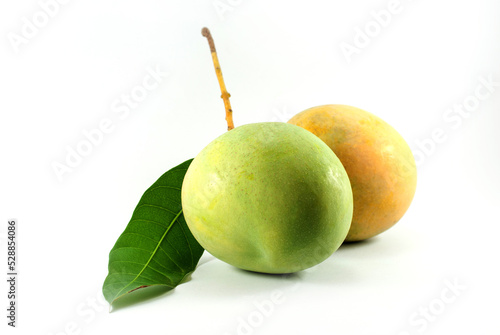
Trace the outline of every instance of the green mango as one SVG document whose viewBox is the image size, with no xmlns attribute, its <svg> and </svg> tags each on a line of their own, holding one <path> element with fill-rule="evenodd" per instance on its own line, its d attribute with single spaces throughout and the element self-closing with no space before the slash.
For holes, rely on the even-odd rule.
<svg viewBox="0 0 500 335">
<path fill-rule="evenodd" d="M 195 238 L 210 253 L 221 260 L 239 268 L 256 272 L 281 274 L 296 272 L 316 265 L 328 258 L 343 242 L 349 230 L 353 211 L 353 196 L 348 176 L 341 162 L 326 144 L 310 132 L 294 125 L 276 122 L 266 122 L 240 126 L 218 137 L 200 152 L 189 167 L 182 185 L 182 204 L 186 221 Z"/>
</svg>

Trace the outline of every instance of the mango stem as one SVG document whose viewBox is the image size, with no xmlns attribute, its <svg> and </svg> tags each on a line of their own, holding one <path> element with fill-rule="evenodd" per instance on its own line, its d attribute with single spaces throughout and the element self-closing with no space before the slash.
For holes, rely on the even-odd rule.
<svg viewBox="0 0 500 335">
<path fill-rule="evenodd" d="M 226 114 L 226 119 L 228 127 L 228 131 L 234 128 L 233 118 L 232 111 L 229 99 L 230 95 L 227 90 L 224 82 L 221 69 L 217 55 L 214 42 L 211 34 L 208 28 L 204 27 L 202 30 L 202 35 L 207 38 L 209 45 L 211 53 L 214 66 L 219 84 L 221 91 L 221 97 L 224 103 Z"/>
</svg>

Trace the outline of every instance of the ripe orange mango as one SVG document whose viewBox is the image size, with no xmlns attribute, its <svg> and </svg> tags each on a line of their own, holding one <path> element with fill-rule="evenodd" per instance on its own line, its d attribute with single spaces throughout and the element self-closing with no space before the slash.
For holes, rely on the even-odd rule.
<svg viewBox="0 0 500 335">
<path fill-rule="evenodd" d="M 308 109 L 294 116 L 287 122 L 297 125 L 310 131 L 324 141 L 333 151 L 343 164 L 351 183 L 353 193 L 354 207 L 352 223 L 345 241 L 358 241 L 368 239 L 385 231 L 398 222 L 408 209 L 413 198 L 416 188 L 417 175 L 414 157 L 408 145 L 399 133 L 387 123 L 375 115 L 355 107 L 344 105 L 324 105 Z"/>
</svg>

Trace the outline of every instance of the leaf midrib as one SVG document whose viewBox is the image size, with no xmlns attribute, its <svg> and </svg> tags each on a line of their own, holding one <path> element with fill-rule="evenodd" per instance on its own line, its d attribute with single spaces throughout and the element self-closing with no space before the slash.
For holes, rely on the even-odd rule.
<svg viewBox="0 0 500 335">
<path fill-rule="evenodd" d="M 116 294 L 114 299 L 112 300 L 115 300 L 121 295 L 123 291 L 137 280 L 145 270 L 148 266 L 152 259 L 155 255 L 161 244 L 163 240 L 169 231 L 172 226 L 182 213 L 184 211 L 181 209 L 170 223 L 169 225 L 162 236 L 150 257 L 144 266 L 134 279 L 128 283 L 125 287 Z"/>
</svg>

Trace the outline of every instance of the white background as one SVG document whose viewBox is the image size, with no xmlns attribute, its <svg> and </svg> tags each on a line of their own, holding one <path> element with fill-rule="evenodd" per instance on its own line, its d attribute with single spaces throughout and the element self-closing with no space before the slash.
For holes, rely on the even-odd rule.
<svg viewBox="0 0 500 335">
<path fill-rule="evenodd" d="M 25 0 L 0 4 L 1 209 L 1 267 L 6 274 L 6 228 L 9 217 L 19 219 L 19 274 L 18 328 L 8 334 L 370 334 L 499 334 L 499 220 L 496 208 L 500 199 L 499 117 L 500 107 L 500 2 L 493 0 L 401 0 L 398 12 L 381 28 L 372 15 L 388 8 L 390 1 L 293 1 L 235 0 L 207 1 L 109 0 L 67 1 L 44 23 L 40 2 Z M 386 120 L 404 136 L 418 157 L 419 180 L 415 200 L 403 219 L 391 230 L 365 243 L 344 246 L 322 264 L 292 276 L 265 276 L 240 271 L 205 254 L 190 281 L 161 296 L 109 312 L 101 297 L 101 287 L 107 272 L 108 252 L 125 227 L 140 196 L 164 171 L 194 156 L 213 139 L 225 131 L 224 110 L 207 43 L 199 32 L 204 25 L 211 28 L 232 102 L 236 125 L 264 121 L 286 121 L 294 114 L 309 107 L 330 103 L 350 104 L 367 110 Z M 86 139 L 82 132 L 97 128 L 103 119 L 111 119 L 114 128 L 60 182 L 53 168 L 54 161 L 64 164 L 68 152 Z M 122 95 L 139 90 L 150 68 L 169 73 L 127 116 L 114 110 Z M 2 334 L 6 328 L 7 283 L 2 279 L 0 295 Z M 475 103 L 467 117 L 446 111 L 458 104 Z M 340 46 L 353 43 L 357 36 L 359 49 L 347 58 Z M 372 28 L 370 41 L 362 45 L 356 29 Z M 431 144 L 429 138 L 441 129 L 440 143 Z M 497 82 L 489 92 L 480 79 Z M 42 26 L 30 33 L 25 20 Z M 269 300 L 277 294 L 282 298 L 269 307 Z M 262 314 L 257 305 L 268 305 L 269 312 Z M 479 100 L 473 96 L 478 92 L 490 95 Z M 217 12 L 216 5 L 225 6 L 225 12 Z"/>
</svg>

